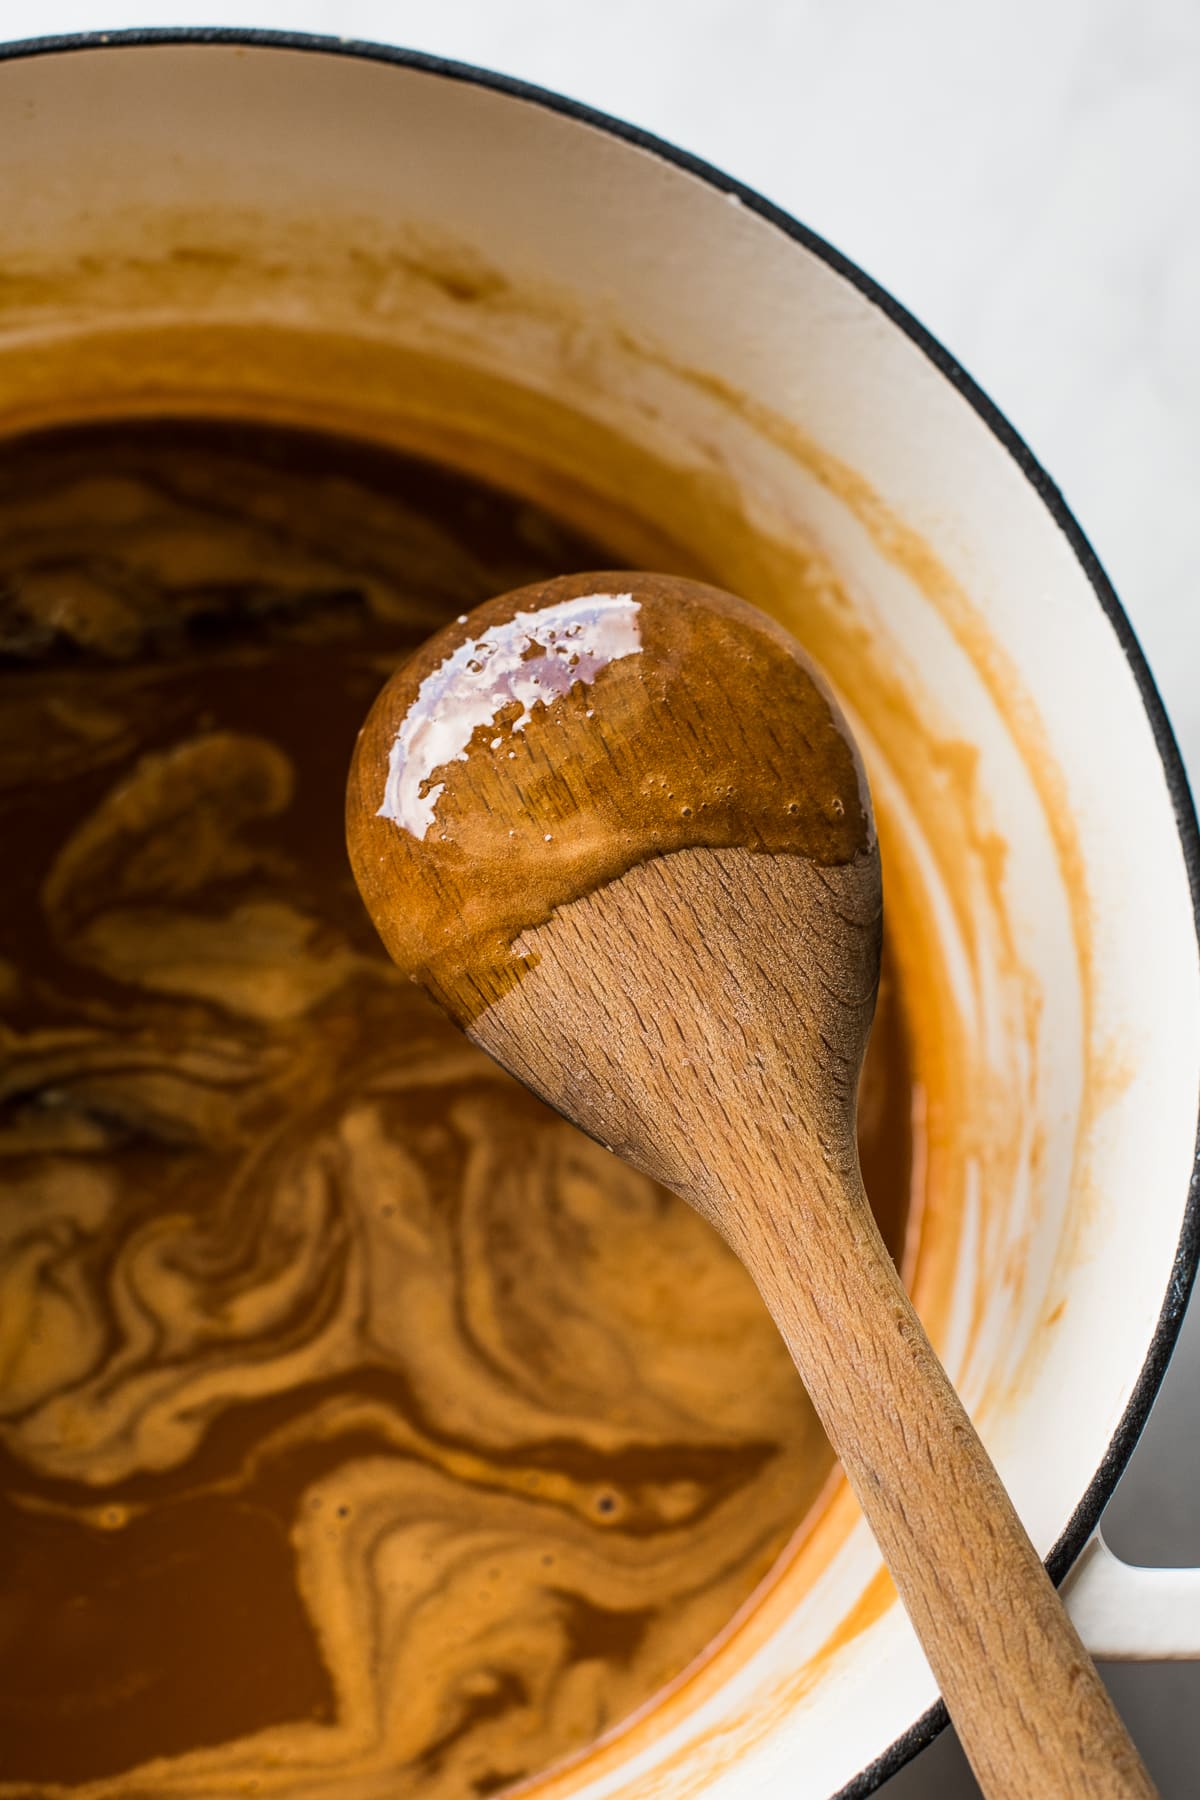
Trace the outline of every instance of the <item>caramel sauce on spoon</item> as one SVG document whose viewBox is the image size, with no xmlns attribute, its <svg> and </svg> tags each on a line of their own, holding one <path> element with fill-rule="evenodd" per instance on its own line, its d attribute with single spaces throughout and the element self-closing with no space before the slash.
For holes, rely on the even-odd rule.
<svg viewBox="0 0 1200 1800">
<path fill-rule="evenodd" d="M 485 604 L 435 635 L 385 686 L 358 741 L 348 793 L 349 841 L 356 877 L 390 955 L 462 1025 L 471 1022 L 518 978 L 529 962 L 512 948 L 521 933 L 648 860 L 686 849 L 746 846 L 758 852 L 798 854 L 821 866 L 844 865 L 874 845 L 874 828 L 862 765 L 836 702 L 796 642 L 781 626 L 736 597 L 689 580 L 616 572 L 570 576 L 522 589 Z"/>
</svg>

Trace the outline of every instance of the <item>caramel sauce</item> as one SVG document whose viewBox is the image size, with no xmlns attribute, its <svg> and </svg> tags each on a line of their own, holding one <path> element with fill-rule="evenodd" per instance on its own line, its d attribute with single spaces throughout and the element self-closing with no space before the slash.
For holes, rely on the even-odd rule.
<svg viewBox="0 0 1200 1800">
<path fill-rule="evenodd" d="M 748 1278 L 716 1235 L 682 1203 L 609 1157 L 495 1070 L 383 956 L 356 893 L 342 844 L 342 794 L 356 731 L 382 681 L 431 632 L 492 594 L 612 558 L 537 508 L 417 460 L 278 428 L 126 422 L 27 437 L 0 446 L 0 829 L 7 854 L 0 918 L 0 1723 L 0 1795 L 367 1794 L 457 1800 L 526 1779 L 621 1721 L 697 1658 L 761 1583 L 821 1492 L 832 1461 L 788 1358 Z M 887 966 L 859 1112 L 863 1168 L 891 1247 L 901 1244 L 910 1180 L 910 1084 L 903 996 Z"/>
<path fill-rule="evenodd" d="M 468 1024 L 518 977 L 524 963 L 512 948 L 522 932 L 547 922 L 556 908 L 606 885 L 642 862 L 683 849 L 743 846 L 766 853 L 800 854 L 825 866 L 849 863 L 875 839 L 862 765 L 837 706 L 795 640 L 775 621 L 732 595 L 682 577 L 617 572 L 566 577 L 504 595 L 445 628 L 404 665 L 377 700 L 357 746 L 347 794 L 348 841 L 357 880 L 392 958 L 461 1024 Z"/>
</svg>

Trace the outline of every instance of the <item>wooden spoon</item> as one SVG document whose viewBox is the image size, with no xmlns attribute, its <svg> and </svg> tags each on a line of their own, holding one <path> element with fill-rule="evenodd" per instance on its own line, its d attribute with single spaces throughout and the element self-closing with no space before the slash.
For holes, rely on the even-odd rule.
<svg viewBox="0 0 1200 1800">
<path fill-rule="evenodd" d="M 571 577 L 493 600 L 439 634 L 388 682 L 359 737 L 348 792 L 348 843 L 357 881 L 388 951 L 493 1057 L 584 1130 L 684 1197 L 719 1229 L 750 1271 L 779 1327 L 883 1551 L 985 1794 L 1017 1800 L 1153 1795 L 1150 1779 L 913 1310 L 875 1224 L 860 1178 L 855 1122 L 858 1079 L 874 1008 L 880 959 L 881 881 L 873 818 L 860 760 L 839 709 L 792 638 L 754 608 L 705 586 L 663 577 L 624 573 Z"/>
</svg>

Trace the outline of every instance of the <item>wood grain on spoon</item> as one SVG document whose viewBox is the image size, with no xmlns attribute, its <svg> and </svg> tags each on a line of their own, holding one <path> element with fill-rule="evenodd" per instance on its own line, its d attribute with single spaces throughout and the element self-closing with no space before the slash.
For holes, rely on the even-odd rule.
<svg viewBox="0 0 1200 1800">
<path fill-rule="evenodd" d="M 888 1562 L 985 1794 L 998 1797 L 1153 1795 L 1152 1783 L 914 1312 L 878 1233 L 859 1175 L 855 1122 L 858 1079 L 874 1008 L 880 956 L 881 874 L 868 793 L 857 752 L 837 706 L 789 634 L 745 603 L 692 582 L 624 573 L 569 578 L 494 600 L 432 639 L 385 687 L 359 739 L 348 791 L 348 839 L 357 881 L 388 950 L 502 1064 L 595 1137 L 687 1199 L 718 1227 L 749 1269 L 777 1322 Z"/>
</svg>

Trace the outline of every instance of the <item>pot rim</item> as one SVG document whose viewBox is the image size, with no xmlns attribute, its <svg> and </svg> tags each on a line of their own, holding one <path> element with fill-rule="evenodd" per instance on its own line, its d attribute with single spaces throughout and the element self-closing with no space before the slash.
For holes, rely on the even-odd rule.
<svg viewBox="0 0 1200 1800">
<path fill-rule="evenodd" d="M 0 43 L 0 64 L 47 55 L 111 48 L 222 46 L 297 51 L 392 64 L 432 77 L 490 89 L 527 104 L 539 106 L 640 149 L 733 198 L 842 277 L 910 339 L 974 411 L 1015 462 L 1066 539 L 1113 630 L 1134 679 L 1162 764 L 1188 879 L 1200 956 L 1200 835 L 1190 786 L 1176 738 L 1136 633 L 1093 548 L 1053 480 L 1000 409 L 954 357 L 899 301 L 831 243 L 751 188 L 701 158 L 637 126 L 536 84 L 435 54 L 363 40 L 338 38 L 310 32 L 229 27 L 164 27 L 58 34 Z M 1200 1260 L 1200 1103 L 1198 1099 L 1196 1147 L 1176 1251 L 1164 1299 L 1142 1368 L 1106 1452 L 1063 1532 L 1045 1559 L 1055 1585 L 1062 1581 L 1094 1531 L 1145 1426 L 1179 1334 Z M 831 1800 L 865 1800 L 944 1730 L 949 1718 L 941 1699 Z"/>
</svg>

